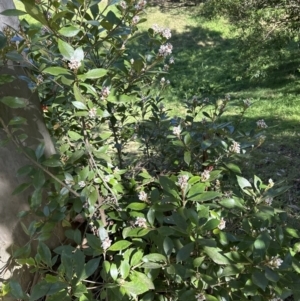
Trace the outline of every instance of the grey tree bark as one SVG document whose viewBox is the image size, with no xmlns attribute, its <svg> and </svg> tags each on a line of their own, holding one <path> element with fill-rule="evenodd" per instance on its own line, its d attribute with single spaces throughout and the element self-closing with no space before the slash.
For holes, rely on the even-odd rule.
<svg viewBox="0 0 300 301">
<path fill-rule="evenodd" d="M 19 152 L 14 144 L 10 142 L 4 146 L 1 146 L 1 142 L 7 138 L 6 134 L 0 126 L 0 286 L 4 279 L 12 277 L 19 281 L 24 289 L 29 287 L 34 275 L 30 274 L 24 269 L 21 270 L 16 267 L 9 264 L 9 259 L 14 246 L 22 246 L 28 241 L 28 237 L 24 232 L 20 224 L 20 220 L 17 216 L 20 211 L 29 209 L 28 200 L 31 191 L 12 196 L 12 193 L 19 184 L 25 181 L 16 177 L 17 170 L 21 167 L 30 163 L 23 154 Z M 13 96 L 25 98 L 29 101 L 29 109 L 11 109 L 0 103 L 0 118 L 7 122 L 15 116 L 21 116 L 27 119 L 28 125 L 22 129 L 29 137 L 26 143 L 31 147 L 36 147 L 42 140 L 45 144 L 45 151 L 46 155 L 50 155 L 54 153 L 55 149 L 45 125 L 43 118 L 39 99 L 37 94 L 32 94 L 28 88 L 26 83 L 17 77 L 26 74 L 22 67 L 11 62 L 6 66 L 0 66 L 0 74 L 8 74 L 13 75 L 16 79 L 11 83 L 0 86 L 0 99 L 5 96 Z M 5 26 L 9 26 L 18 29 L 18 19 L 15 17 L 6 17 L 0 14 L 0 30 L 2 31 Z M 13 0 L 0 0 L 0 12 L 14 7 Z M 30 217 L 21 221 L 28 225 L 32 221 Z M 58 244 L 58 239 L 52 240 L 52 247 Z M 15 300 L 7 298 L 3 300 Z"/>
</svg>

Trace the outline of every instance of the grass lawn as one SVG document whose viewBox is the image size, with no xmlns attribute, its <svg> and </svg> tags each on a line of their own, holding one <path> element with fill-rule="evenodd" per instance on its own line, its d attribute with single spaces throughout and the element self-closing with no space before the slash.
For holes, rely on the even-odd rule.
<svg viewBox="0 0 300 301">
<path fill-rule="evenodd" d="M 253 104 L 245 117 L 245 127 L 255 126 L 257 120 L 264 119 L 269 127 L 266 143 L 260 148 L 254 152 L 251 161 L 244 163 L 248 175 L 255 173 L 265 181 L 271 178 L 276 182 L 283 181 L 292 186 L 291 190 L 282 198 L 287 205 L 296 206 L 300 194 L 299 190 L 300 186 L 300 141 L 299 136 L 300 100 L 298 96 L 300 89 L 300 78 L 296 71 L 297 65 L 287 64 L 276 70 L 267 78 L 258 78 L 252 81 L 243 79 L 241 70 L 237 68 L 239 60 L 239 52 L 236 46 L 237 39 L 233 28 L 223 19 L 208 21 L 201 17 L 201 6 L 188 8 L 170 8 L 149 7 L 146 12 L 147 22 L 139 25 L 141 36 L 134 41 L 132 46 L 142 51 L 146 49 L 146 29 L 156 23 L 161 26 L 169 27 L 172 31 L 172 37 L 170 41 L 174 48 L 175 65 L 171 69 L 170 74 L 164 76 L 171 82 L 171 86 L 165 93 L 165 105 L 172 110 L 172 114 L 180 115 L 182 111 L 182 101 L 195 95 L 202 97 L 220 97 L 226 94 L 230 94 L 233 102 L 249 98 Z M 18 9 L 22 9 L 22 5 L 19 1 L 15 0 Z"/>
</svg>

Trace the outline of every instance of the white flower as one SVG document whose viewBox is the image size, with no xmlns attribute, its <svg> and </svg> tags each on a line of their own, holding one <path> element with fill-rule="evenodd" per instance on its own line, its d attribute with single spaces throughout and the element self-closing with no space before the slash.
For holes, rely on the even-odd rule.
<svg viewBox="0 0 300 301">
<path fill-rule="evenodd" d="M 182 175 L 178 177 L 178 181 L 175 183 L 182 189 L 186 189 L 184 188 L 188 185 L 187 181 L 188 183 L 189 176 L 187 175 Z"/>
<path fill-rule="evenodd" d="M 90 118 L 95 118 L 97 115 L 97 110 L 94 106 L 92 109 L 90 109 L 88 114 Z"/>
<path fill-rule="evenodd" d="M 140 191 L 139 194 L 138 198 L 139 196 L 139 200 L 144 201 L 146 201 L 148 196 L 147 197 L 147 193 L 144 192 L 146 191 Z"/>
<path fill-rule="evenodd" d="M 229 249 L 232 251 L 238 251 L 239 247 L 238 246 L 234 246 Z"/>
<path fill-rule="evenodd" d="M 143 228 L 147 228 L 146 219 L 142 217 L 137 217 L 135 222 L 135 226 L 136 225 L 139 227 Z"/>
<path fill-rule="evenodd" d="M 265 203 L 270 206 L 272 205 L 273 199 L 273 198 L 269 196 L 265 199 Z"/>
<path fill-rule="evenodd" d="M 173 47 L 172 44 L 168 43 L 164 45 L 161 45 L 159 51 L 159 56 L 161 56 L 165 57 L 171 54 L 172 52 Z"/>
<path fill-rule="evenodd" d="M 249 108 L 252 104 L 250 100 L 249 99 L 245 99 L 244 101 L 243 99 L 244 106 L 247 108 Z"/>
<path fill-rule="evenodd" d="M 210 171 L 208 170 L 204 170 L 201 174 L 201 180 L 203 181 L 207 181 L 210 177 Z"/>
<path fill-rule="evenodd" d="M 262 118 L 260 121 L 259 119 L 256 123 L 259 129 L 260 128 L 267 128 L 268 127 L 264 120 Z"/>
<path fill-rule="evenodd" d="M 107 98 L 109 96 L 110 92 L 110 91 L 109 87 L 104 87 L 101 92 L 100 95 L 101 93 L 101 98 L 102 100 Z"/>
<path fill-rule="evenodd" d="M 179 136 L 181 132 L 181 127 L 179 126 L 175 127 L 173 127 L 173 134 L 177 136 Z"/>
<path fill-rule="evenodd" d="M 202 293 L 197 293 L 199 294 L 195 295 L 195 297 L 197 301 L 205 301 L 206 299 L 205 295 Z"/>
<path fill-rule="evenodd" d="M 102 246 L 103 250 L 107 250 L 111 245 L 112 240 L 109 239 L 109 237 L 106 237 L 102 242 Z"/>
<path fill-rule="evenodd" d="M 136 15 L 136 16 L 133 17 L 132 22 L 133 24 L 137 24 L 139 22 L 140 18 L 140 17 Z"/>
<path fill-rule="evenodd" d="M 167 79 L 166 84 L 169 85 L 170 83 L 169 79 L 168 81 Z"/>
<path fill-rule="evenodd" d="M 169 60 L 169 64 L 174 64 L 175 62 L 174 57 L 171 57 Z"/>
<path fill-rule="evenodd" d="M 84 181 L 81 181 L 77 184 L 81 187 L 79 188 L 84 188 L 86 185 Z"/>
<path fill-rule="evenodd" d="M 160 83 L 162 86 L 165 82 L 166 81 L 164 77 L 162 77 L 160 81 Z"/>
<path fill-rule="evenodd" d="M 134 63 L 134 59 L 132 57 L 130 60 L 131 65 L 132 64 Z"/>
<path fill-rule="evenodd" d="M 234 141 L 233 140 L 233 144 L 229 147 L 229 152 L 236 153 L 240 153 L 240 144 L 238 142 Z"/>
<path fill-rule="evenodd" d="M 37 85 L 39 85 L 43 83 L 44 79 L 42 75 L 41 74 L 37 76 L 36 79 Z"/>
<path fill-rule="evenodd" d="M 139 2 L 135 5 L 135 9 L 137 10 L 141 10 L 144 9 L 147 3 L 147 1 L 143 0 L 142 0 L 138 1 Z"/>
<path fill-rule="evenodd" d="M 171 37 L 171 32 L 169 28 L 164 28 L 161 33 L 161 35 L 167 39 L 170 39 Z"/>
<path fill-rule="evenodd" d="M 269 187 L 273 187 L 274 185 L 274 183 L 272 179 L 271 178 L 268 180 L 269 186 Z"/>
<path fill-rule="evenodd" d="M 226 227 L 226 222 L 222 217 L 218 226 L 219 229 L 222 230 Z"/>
<path fill-rule="evenodd" d="M 68 64 L 69 68 L 72 70 L 76 70 L 81 66 L 81 62 L 75 59 L 71 59 Z"/>
<path fill-rule="evenodd" d="M 169 69 L 169 65 L 167 64 L 165 64 L 163 68 L 164 71 L 168 71 Z"/>
<path fill-rule="evenodd" d="M 125 10 L 127 7 L 127 3 L 125 1 L 121 1 L 120 4 L 120 6 L 123 7 L 121 8 Z"/>
<path fill-rule="evenodd" d="M 268 263 L 271 267 L 278 268 L 280 267 L 283 262 L 284 261 L 277 256 L 275 258 L 274 255 Z"/>
</svg>

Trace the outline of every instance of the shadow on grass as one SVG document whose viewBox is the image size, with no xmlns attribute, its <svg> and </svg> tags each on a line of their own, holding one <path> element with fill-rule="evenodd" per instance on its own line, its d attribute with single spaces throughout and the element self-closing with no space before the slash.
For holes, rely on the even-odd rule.
<svg viewBox="0 0 300 301">
<path fill-rule="evenodd" d="M 171 87 L 165 96 L 167 102 L 174 102 L 196 95 L 204 97 L 209 96 L 217 96 L 226 93 L 245 93 L 258 88 L 264 89 L 273 88 L 277 90 L 280 88 L 282 93 L 298 93 L 300 90 L 300 86 L 297 82 L 299 79 L 299 73 L 297 69 L 300 64 L 300 60 L 296 58 L 277 59 L 274 63 L 275 68 L 270 69 L 268 77 L 264 78 L 261 77 L 250 80 L 243 77 L 248 67 L 247 63 L 243 58 L 238 47 L 238 40 L 234 37 L 225 37 L 221 30 L 208 29 L 201 17 L 195 17 L 199 25 L 195 27 L 191 26 L 186 26 L 184 32 L 172 32 L 172 37 L 170 42 L 173 46 L 173 54 L 175 59 L 175 63 L 166 77 L 171 83 Z M 136 52 L 144 52 L 151 49 L 147 45 L 148 38 L 145 32 L 139 39 L 135 40 L 134 47 Z"/>
</svg>

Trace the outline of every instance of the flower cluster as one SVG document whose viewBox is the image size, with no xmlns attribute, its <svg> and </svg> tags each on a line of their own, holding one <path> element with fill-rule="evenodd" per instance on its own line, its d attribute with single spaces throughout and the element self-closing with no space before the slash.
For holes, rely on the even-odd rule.
<svg viewBox="0 0 300 301">
<path fill-rule="evenodd" d="M 204 170 L 201 174 L 201 180 L 203 181 L 207 181 L 210 177 L 210 171 L 208 170 Z"/>
<path fill-rule="evenodd" d="M 81 62 L 75 59 L 71 59 L 68 64 L 68 65 L 71 70 L 78 70 L 81 65 Z"/>
<path fill-rule="evenodd" d="M 104 251 L 108 249 L 111 245 L 112 240 L 109 239 L 109 237 L 106 237 L 102 242 L 102 247 Z"/>
<path fill-rule="evenodd" d="M 172 35 L 171 34 L 171 30 L 169 28 L 165 28 L 161 27 L 156 24 L 155 23 L 152 27 L 152 28 L 154 32 L 154 33 L 159 34 L 163 37 L 167 39 L 170 39 Z"/>
<path fill-rule="evenodd" d="M 181 132 L 181 127 L 179 126 L 175 127 L 173 127 L 173 134 L 177 136 L 179 136 Z"/>
<path fill-rule="evenodd" d="M 139 11 L 144 9 L 146 7 L 147 3 L 147 1 L 143 0 L 139 0 L 135 6 L 135 9 Z"/>
<path fill-rule="evenodd" d="M 173 48 L 172 44 L 168 43 L 167 44 L 161 45 L 159 51 L 159 56 L 161 56 L 166 57 L 172 53 Z"/>
<path fill-rule="evenodd" d="M 273 199 L 273 198 L 269 196 L 265 199 L 265 203 L 270 206 L 272 205 Z"/>
<path fill-rule="evenodd" d="M 170 84 L 170 81 L 165 79 L 163 76 L 160 81 L 160 82 L 161 85 L 168 84 L 166 85 Z"/>
<path fill-rule="evenodd" d="M 134 16 L 132 20 L 132 24 L 135 25 L 139 22 L 140 18 L 140 17 L 136 15 L 137 16 Z"/>
<path fill-rule="evenodd" d="M 267 128 L 268 127 L 264 120 L 262 118 L 260 121 L 259 119 L 256 123 L 258 128 Z"/>
<path fill-rule="evenodd" d="M 143 201 L 147 201 L 147 197 L 148 197 L 146 192 L 144 191 L 140 191 L 139 196 L 138 195 L 139 200 Z"/>
<path fill-rule="evenodd" d="M 80 188 L 84 188 L 86 185 L 84 181 L 80 181 L 78 184 Z"/>
<path fill-rule="evenodd" d="M 120 1 L 120 4 L 121 8 L 125 10 L 126 8 L 127 10 L 127 3 L 124 1 Z"/>
<path fill-rule="evenodd" d="M 110 91 L 109 87 L 104 87 L 101 92 L 101 94 L 100 92 L 101 98 L 102 100 L 107 98 L 109 96 L 110 92 Z"/>
<path fill-rule="evenodd" d="M 139 227 L 143 228 L 147 228 L 146 219 L 142 217 L 137 217 L 135 222 L 135 226 L 136 225 Z"/>
<path fill-rule="evenodd" d="M 276 256 L 276 257 L 273 256 L 269 262 L 268 260 L 268 265 L 274 268 L 279 268 L 283 262 L 283 260 Z"/>
<path fill-rule="evenodd" d="M 240 144 L 238 142 L 234 141 L 233 140 L 233 144 L 229 147 L 229 152 L 234 153 L 240 153 Z"/>
<path fill-rule="evenodd" d="M 94 106 L 93 108 L 89 110 L 88 114 L 90 118 L 96 118 L 97 114 L 97 110 Z"/>
<path fill-rule="evenodd" d="M 250 100 L 249 99 L 245 99 L 244 101 L 243 99 L 244 106 L 245 108 L 249 108 L 252 104 Z"/>
<path fill-rule="evenodd" d="M 36 81 L 37 85 L 39 85 L 43 83 L 44 79 L 42 75 L 41 74 L 36 77 Z"/>
<path fill-rule="evenodd" d="M 185 189 L 188 184 L 187 182 L 189 178 L 188 175 L 182 175 L 178 177 L 178 181 L 176 183 L 182 190 Z"/>
<path fill-rule="evenodd" d="M 226 221 L 222 218 L 224 217 L 222 217 L 218 226 L 219 229 L 221 230 L 225 229 L 226 225 Z"/>
</svg>

